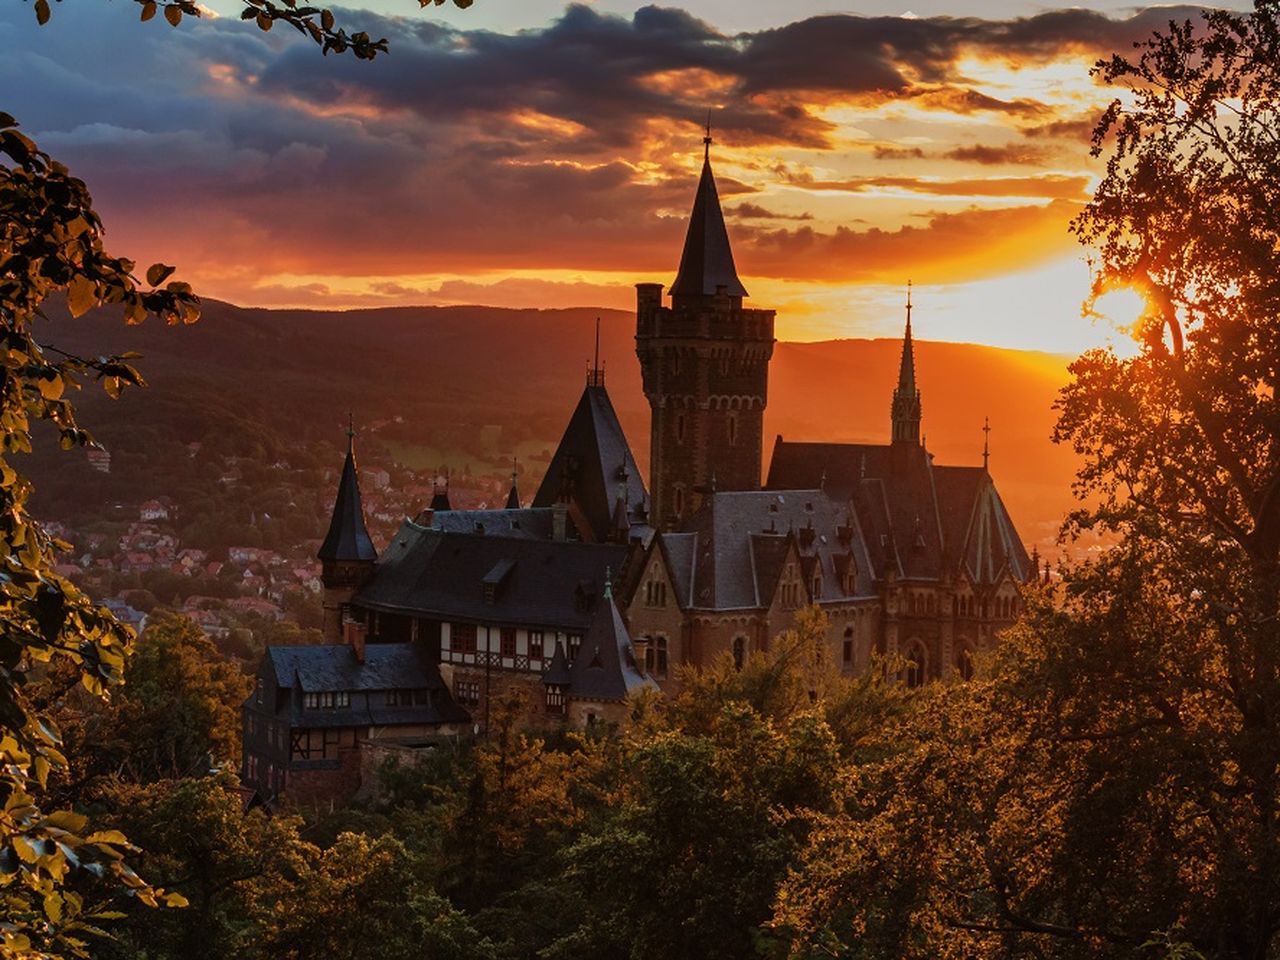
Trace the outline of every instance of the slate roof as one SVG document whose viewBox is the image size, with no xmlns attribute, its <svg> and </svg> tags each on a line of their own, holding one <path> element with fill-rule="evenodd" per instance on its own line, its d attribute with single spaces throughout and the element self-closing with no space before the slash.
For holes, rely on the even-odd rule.
<svg viewBox="0 0 1280 960">
<path fill-rule="evenodd" d="M 562 641 L 557 638 L 552 659 L 542 678 L 545 685 L 567 686 L 571 681 L 572 677 Z"/>
<path fill-rule="evenodd" d="M 409 643 L 384 644 L 372 643 L 366 646 L 364 663 L 359 662 L 352 647 L 345 644 L 269 646 L 265 654 L 279 686 L 290 691 L 288 709 L 293 727 L 328 727 L 409 724 L 435 724 L 470 721 L 470 714 L 454 702 L 437 669 L 420 647 Z M 409 706 L 386 707 L 384 696 L 352 697 L 349 708 L 305 709 L 301 693 L 339 692 L 380 694 L 393 689 L 429 690 L 431 703 Z"/>
<path fill-rule="evenodd" d="M 636 663 L 629 634 L 610 592 L 606 591 L 592 618 L 591 624 L 579 647 L 577 655 L 570 668 L 569 696 L 574 699 L 597 701 L 623 701 L 631 692 L 647 687 L 657 688 L 653 681 L 640 673 Z"/>
<path fill-rule="evenodd" d="M 613 526 L 614 507 L 620 494 L 625 496 L 632 522 L 639 523 L 647 495 L 642 477 L 604 385 L 589 384 L 584 390 L 532 503 L 535 508 L 551 507 L 558 502 L 575 501 L 581 509 L 594 540 L 601 541 L 607 539 Z"/>
<path fill-rule="evenodd" d="M 328 532 L 316 556 L 323 561 L 371 561 L 376 559 L 377 553 L 366 527 L 353 448 L 349 442 Z"/>
<path fill-rule="evenodd" d="M 544 540 L 441 531 L 405 521 L 386 549 L 373 577 L 354 599 L 358 605 L 379 610 L 414 613 L 444 619 L 548 627 L 577 631 L 586 629 L 603 590 L 607 570 L 623 571 L 632 548 L 626 545 Z M 491 603 L 485 601 L 484 580 L 501 565 L 504 572 Z"/>
<path fill-rule="evenodd" d="M 747 292 L 737 275 L 728 235 L 709 159 L 705 158 L 689 222 L 677 276 L 669 291 L 672 296 L 710 296 L 716 294 L 718 286 L 724 286 L 730 297 L 747 297 Z"/>
<path fill-rule="evenodd" d="M 932 580 L 963 568 L 975 582 L 994 582 L 1005 565 L 1017 580 L 1028 577 L 1031 563 L 991 478 L 982 467 L 935 466 L 930 455 L 918 445 L 853 444 L 788 442 L 778 439 L 765 487 L 779 492 L 820 482 L 829 497 L 851 503 L 877 578 L 891 571 L 898 577 Z"/>
<path fill-rule="evenodd" d="M 820 563 L 824 573 L 820 602 L 873 596 L 871 565 L 860 531 L 846 506 L 817 488 L 796 490 L 718 492 L 707 498 L 680 535 L 661 534 L 668 550 L 669 565 L 682 593 L 687 590 L 691 606 L 699 608 L 730 609 L 767 607 L 771 603 L 788 551 L 793 549 L 808 571 Z M 836 557 L 850 557 L 856 569 L 853 595 L 846 595 L 836 572 Z"/>
<path fill-rule="evenodd" d="M 553 512 L 551 508 L 520 508 L 510 509 L 443 511 L 432 515 L 430 523 L 425 525 L 433 529 L 456 533 L 482 533 L 489 536 L 516 537 L 550 540 L 553 534 Z"/>
</svg>

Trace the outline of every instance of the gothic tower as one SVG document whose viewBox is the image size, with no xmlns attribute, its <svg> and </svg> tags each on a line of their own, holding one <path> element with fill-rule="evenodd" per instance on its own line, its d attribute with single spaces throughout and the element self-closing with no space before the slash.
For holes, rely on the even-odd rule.
<svg viewBox="0 0 1280 960">
<path fill-rule="evenodd" d="M 697 509 L 704 495 L 714 490 L 752 490 L 760 488 L 763 450 L 763 414 L 767 399 L 768 365 L 774 348 L 774 311 L 743 308 L 747 293 L 737 275 L 727 231 L 709 161 L 710 131 L 704 140 L 704 160 L 677 275 L 670 289 L 671 307 L 663 306 L 661 284 L 637 283 L 637 352 L 641 365 L 644 390 L 651 406 L 650 488 L 652 524 L 659 529 L 672 529 Z"/>
<path fill-rule="evenodd" d="M 353 447 L 354 430 L 348 426 L 348 446 L 328 532 L 317 554 L 322 563 L 323 609 L 323 633 L 328 643 L 343 643 L 343 609 L 373 572 L 378 555 L 366 528 Z"/>
<path fill-rule="evenodd" d="M 901 356 L 898 383 L 893 394 L 891 410 L 893 444 L 920 444 L 921 402 L 920 394 L 916 386 L 911 321 L 912 304 L 910 283 L 908 286 L 906 312 L 906 324 Z"/>
</svg>

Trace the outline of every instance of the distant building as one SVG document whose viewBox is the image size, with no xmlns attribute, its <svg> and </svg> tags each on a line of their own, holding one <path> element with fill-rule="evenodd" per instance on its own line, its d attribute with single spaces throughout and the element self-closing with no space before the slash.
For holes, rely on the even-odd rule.
<svg viewBox="0 0 1280 960">
<path fill-rule="evenodd" d="M 142 503 L 139 509 L 139 518 L 142 522 L 167 521 L 170 517 L 169 510 L 165 504 L 159 500 L 153 499 Z"/>
<path fill-rule="evenodd" d="M 86 452 L 87 461 L 92 469 L 108 475 L 111 471 L 111 455 L 109 451 L 105 449 L 97 447 L 89 447 Z"/>
<path fill-rule="evenodd" d="M 598 356 L 538 491 L 523 509 L 514 476 L 504 510 L 456 510 L 439 483 L 428 508 L 403 524 L 380 556 L 367 532 L 352 446 L 348 447 L 328 535 L 320 550 L 326 635 L 355 683 L 363 668 L 362 651 L 410 649 L 441 677 L 439 730 L 464 713 L 483 728 L 494 697 L 509 689 L 523 690 L 531 722 L 623 722 L 629 698 L 643 688 L 674 692 L 679 664 L 705 666 L 725 656 L 739 666 L 792 625 L 798 609 L 815 603 L 828 615 L 828 657 L 848 673 L 864 670 L 877 654 L 897 659 L 905 684 L 969 675 L 975 652 L 989 648 L 1020 612 L 1020 587 L 1036 574 L 986 466 L 938 466 L 922 444 L 922 397 L 916 385 L 910 295 L 897 385 L 890 400 L 888 444 L 777 441 L 763 486 L 763 421 L 773 340 L 773 311 L 746 308 L 710 166 L 706 156 L 669 307 L 658 284 L 637 284 L 637 349 L 651 411 L 650 486 L 646 488 L 606 390 Z"/>
</svg>

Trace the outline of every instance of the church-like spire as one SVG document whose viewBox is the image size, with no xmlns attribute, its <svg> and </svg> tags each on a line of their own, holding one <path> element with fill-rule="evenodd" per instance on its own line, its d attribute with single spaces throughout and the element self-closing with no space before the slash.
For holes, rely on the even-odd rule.
<svg viewBox="0 0 1280 960">
<path fill-rule="evenodd" d="M 677 276 L 669 291 L 673 297 L 698 297 L 715 295 L 722 286 L 729 297 L 746 297 L 747 292 L 738 277 L 726 227 L 709 159 L 711 141 L 709 120 L 704 140 L 704 162 L 690 218 Z"/>
<path fill-rule="evenodd" d="M 983 466 L 984 472 L 989 472 L 989 458 L 990 454 L 989 447 L 989 437 L 991 430 L 989 423 L 989 417 L 984 417 L 984 427 L 982 428 L 984 433 L 983 460 Z"/>
<path fill-rule="evenodd" d="M 323 561 L 376 561 L 377 554 L 366 527 L 354 454 L 354 430 L 349 416 L 347 436 L 348 444 L 328 533 L 316 556 Z"/>
<path fill-rule="evenodd" d="M 912 315 L 911 284 L 909 280 L 907 289 L 906 322 L 901 355 L 898 383 L 894 391 L 891 410 L 892 422 L 892 439 L 894 443 L 920 443 L 921 402 L 915 379 L 914 352 L 911 321 Z"/>
</svg>

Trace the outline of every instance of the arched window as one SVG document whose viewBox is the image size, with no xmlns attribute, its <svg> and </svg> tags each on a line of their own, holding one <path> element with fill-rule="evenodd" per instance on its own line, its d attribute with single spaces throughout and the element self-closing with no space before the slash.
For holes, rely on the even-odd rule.
<svg viewBox="0 0 1280 960">
<path fill-rule="evenodd" d="M 685 502 L 684 491 L 683 485 L 677 484 L 674 488 L 674 504 L 675 512 L 678 516 L 683 514 Z"/>
<path fill-rule="evenodd" d="M 677 442 L 683 444 L 685 440 L 686 432 L 686 422 L 684 413 L 679 413 L 676 419 L 676 436 Z"/>
<path fill-rule="evenodd" d="M 745 664 L 746 654 L 746 638 L 742 636 L 738 636 L 733 641 L 733 645 L 732 650 L 735 669 L 741 670 Z"/>
<path fill-rule="evenodd" d="M 854 635 L 854 630 L 851 625 L 845 629 L 843 637 L 842 654 L 842 663 L 847 666 L 853 663 Z"/>
<path fill-rule="evenodd" d="M 653 669 L 651 674 L 660 679 L 666 679 L 668 671 L 668 639 L 664 636 L 658 636 L 653 645 L 656 649 Z"/>
<path fill-rule="evenodd" d="M 731 415 L 728 419 L 727 425 L 729 445 L 734 446 L 737 440 L 737 419 L 736 415 Z"/>
<path fill-rule="evenodd" d="M 967 647 L 962 647 L 957 657 L 956 668 L 962 679 L 967 681 L 972 679 L 974 672 L 974 663 L 972 651 Z"/>
<path fill-rule="evenodd" d="M 904 678 L 908 687 L 916 688 L 922 686 L 926 677 L 926 655 L 922 644 L 916 641 L 908 645 L 906 657 L 907 662 L 904 671 Z"/>
</svg>

